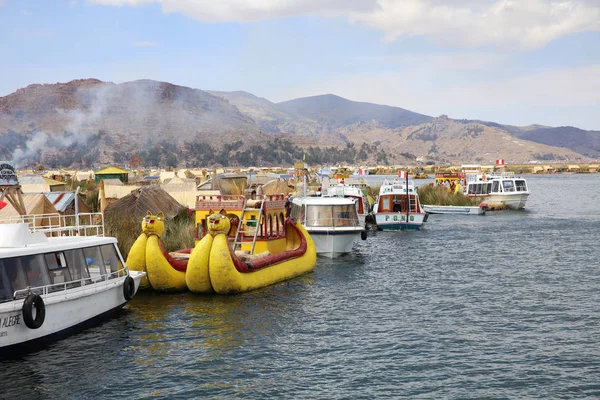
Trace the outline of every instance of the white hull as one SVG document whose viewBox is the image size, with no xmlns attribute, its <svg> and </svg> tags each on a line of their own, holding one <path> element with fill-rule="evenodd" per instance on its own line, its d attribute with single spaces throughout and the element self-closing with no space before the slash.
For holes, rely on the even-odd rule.
<svg viewBox="0 0 600 400">
<path fill-rule="evenodd" d="M 84 323 L 91 319 L 124 306 L 127 302 L 124 296 L 123 288 L 126 277 L 124 276 L 79 287 L 47 294 L 41 296 L 45 306 L 45 318 L 43 324 L 38 329 L 31 329 L 26 326 L 23 319 L 23 307 L 24 299 L 0 303 L 0 350 L 8 346 L 21 344 L 52 335 Z M 130 275 L 134 280 L 136 293 L 144 273 L 131 270 Z"/>
<path fill-rule="evenodd" d="M 377 226 L 380 230 L 418 230 L 425 221 L 426 213 L 409 213 L 407 221 L 407 213 L 378 213 L 374 214 Z"/>
<path fill-rule="evenodd" d="M 317 255 L 325 257 L 334 258 L 344 255 L 352 251 L 354 240 L 359 238 L 363 229 L 343 230 L 345 231 L 330 229 L 309 229 L 308 230 L 316 246 Z"/>
<path fill-rule="evenodd" d="M 473 215 L 481 215 L 485 214 L 486 209 L 484 207 L 474 206 L 446 206 L 426 205 L 422 205 L 424 211 L 431 214 L 450 214 Z"/>
<path fill-rule="evenodd" d="M 468 197 L 476 197 L 481 198 L 487 202 L 494 203 L 500 203 L 504 204 L 507 208 L 515 210 L 524 209 L 529 193 L 493 193 L 486 196 L 469 195 Z"/>
</svg>

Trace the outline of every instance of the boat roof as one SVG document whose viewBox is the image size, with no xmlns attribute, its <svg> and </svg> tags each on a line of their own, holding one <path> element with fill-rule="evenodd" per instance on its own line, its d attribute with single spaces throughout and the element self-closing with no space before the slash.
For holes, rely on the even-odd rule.
<svg viewBox="0 0 600 400">
<path fill-rule="evenodd" d="M 113 237 L 97 236 L 70 236 L 48 237 L 43 232 L 30 232 L 28 223 L 20 223 L 18 224 L 0 224 L 0 259 L 5 258 L 46 253 L 57 251 L 61 251 L 113 243 L 117 243 L 117 239 Z"/>
<path fill-rule="evenodd" d="M 354 204 L 354 200 L 350 198 L 340 197 L 320 196 L 318 197 L 297 197 L 293 198 L 293 203 L 299 204 L 312 205 L 345 205 Z"/>
<path fill-rule="evenodd" d="M 379 195 L 406 194 L 407 190 L 406 179 L 395 179 L 392 181 L 384 180 L 380 188 Z M 408 181 L 408 192 L 411 193 L 416 194 L 415 187 L 413 181 Z"/>
</svg>

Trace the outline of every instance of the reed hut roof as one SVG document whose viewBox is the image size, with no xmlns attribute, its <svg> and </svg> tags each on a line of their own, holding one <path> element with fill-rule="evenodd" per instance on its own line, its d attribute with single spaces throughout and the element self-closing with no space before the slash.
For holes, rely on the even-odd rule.
<svg viewBox="0 0 600 400">
<path fill-rule="evenodd" d="M 28 215 L 57 214 L 57 210 L 43 193 L 23 193 L 21 196 Z M 9 204 L 0 210 L 0 219 L 5 219 L 19 217 L 20 215 L 16 209 L 7 201 L 5 201 Z"/>
<path fill-rule="evenodd" d="M 111 214 L 115 214 L 126 217 L 128 219 L 132 218 L 141 220 L 146 214 L 149 211 L 156 215 L 158 213 L 162 211 L 166 217 L 171 218 L 175 216 L 184 207 L 171 196 L 161 187 L 156 185 L 142 187 L 134 190 L 129 194 L 115 202 L 108 205 L 104 211 L 106 215 Z"/>
</svg>

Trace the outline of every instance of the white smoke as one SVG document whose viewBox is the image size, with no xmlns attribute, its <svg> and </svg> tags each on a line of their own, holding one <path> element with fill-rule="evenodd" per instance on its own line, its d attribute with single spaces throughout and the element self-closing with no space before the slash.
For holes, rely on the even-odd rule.
<svg viewBox="0 0 600 400">
<path fill-rule="evenodd" d="M 35 159 L 43 152 L 49 150 L 60 150 L 61 148 L 65 148 L 71 145 L 75 142 L 75 138 L 72 136 L 64 136 L 50 135 L 42 131 L 36 131 L 33 135 L 25 144 L 24 148 L 17 148 L 13 153 L 13 158 L 11 163 L 17 168 L 22 168 Z"/>
<path fill-rule="evenodd" d="M 79 108 L 72 110 L 68 110 L 56 108 L 55 111 L 59 116 L 65 117 L 68 121 L 65 127 L 66 135 L 58 133 L 47 133 L 44 131 L 35 131 L 32 136 L 25 144 L 23 148 L 18 148 L 13 152 L 12 163 L 17 168 L 21 168 L 25 167 L 37 159 L 44 152 L 58 152 L 67 148 L 75 144 L 82 144 L 87 142 L 91 136 L 97 133 L 97 128 L 95 131 L 91 128 L 98 125 L 101 121 L 107 107 L 107 98 L 106 94 L 110 87 L 109 83 L 95 88 L 84 90 L 79 89 L 75 96 L 83 103 L 83 109 Z"/>
</svg>

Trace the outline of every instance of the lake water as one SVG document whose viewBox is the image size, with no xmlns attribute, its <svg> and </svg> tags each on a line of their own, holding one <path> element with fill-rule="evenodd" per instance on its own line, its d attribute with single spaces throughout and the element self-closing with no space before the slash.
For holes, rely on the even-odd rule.
<svg viewBox="0 0 600 400">
<path fill-rule="evenodd" d="M 600 398 L 600 292 L 599 287 L 600 175 L 525 176 L 532 192 L 525 211 L 488 212 L 486 216 L 431 215 L 422 230 L 415 232 L 369 232 L 368 240 L 357 242 L 354 253 L 339 259 L 319 259 L 314 272 L 298 279 L 238 296 L 216 296 L 139 294 L 117 317 L 18 360 L 0 361 L 1 398 L 71 399 L 94 398 L 110 399 L 269 398 L 308 399 L 457 398 Z"/>
</svg>

